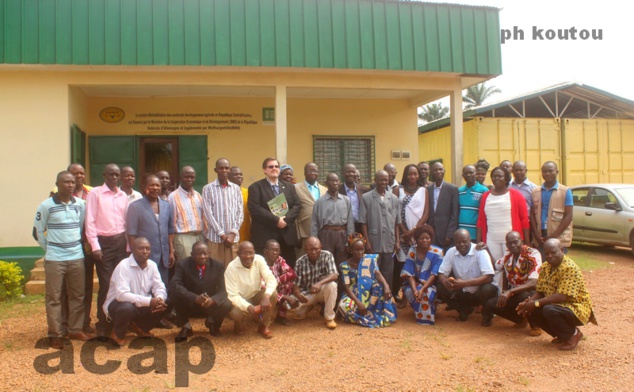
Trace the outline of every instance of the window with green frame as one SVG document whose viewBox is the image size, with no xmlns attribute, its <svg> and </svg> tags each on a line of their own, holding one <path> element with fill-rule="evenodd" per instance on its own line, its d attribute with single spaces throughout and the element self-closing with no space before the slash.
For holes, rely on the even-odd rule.
<svg viewBox="0 0 634 392">
<path fill-rule="evenodd" d="M 375 138 L 372 136 L 313 136 L 313 158 L 315 163 L 319 166 L 320 176 L 320 181 L 323 183 L 327 174 L 331 172 L 337 173 L 341 177 L 344 165 L 348 163 L 354 164 L 361 174 L 361 183 L 368 184 L 372 182 L 372 178 L 375 170 Z"/>
</svg>

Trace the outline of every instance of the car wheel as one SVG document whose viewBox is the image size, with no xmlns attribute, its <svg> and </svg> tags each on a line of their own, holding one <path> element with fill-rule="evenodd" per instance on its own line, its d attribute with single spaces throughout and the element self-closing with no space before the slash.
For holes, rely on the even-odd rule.
<svg viewBox="0 0 634 392">
<path fill-rule="evenodd" d="M 630 235 L 630 246 L 633 253 L 634 255 L 634 230 Z"/>
</svg>

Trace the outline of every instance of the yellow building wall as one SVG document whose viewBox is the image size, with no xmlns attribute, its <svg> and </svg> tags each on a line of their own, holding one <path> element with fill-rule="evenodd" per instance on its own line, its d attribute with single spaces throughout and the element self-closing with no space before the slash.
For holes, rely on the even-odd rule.
<svg viewBox="0 0 634 392">
<path fill-rule="evenodd" d="M 560 168 L 560 181 L 562 180 L 561 161 L 561 140 L 560 123 L 558 119 L 538 118 L 517 119 L 511 118 L 480 118 L 478 123 L 479 155 L 478 159 L 485 158 L 491 165 L 491 169 L 499 165 L 502 160 L 516 161 L 521 160 L 526 163 L 528 170 L 527 177 L 533 182 L 537 184 L 541 183 L 541 165 L 547 161 L 555 161 Z M 486 183 L 491 184 L 489 176 Z"/>
<path fill-rule="evenodd" d="M 634 120 L 602 119 L 566 119 L 564 125 L 566 145 L 566 162 L 565 169 L 567 185 L 575 185 L 597 183 L 634 183 Z"/>
<path fill-rule="evenodd" d="M 541 183 L 541 164 L 546 161 L 554 161 L 561 167 L 561 141 L 559 120 L 533 118 L 529 119 L 487 118 L 478 117 L 463 122 L 463 161 L 465 165 L 474 163 L 480 159 L 486 159 L 491 165 L 491 169 L 499 165 L 502 160 L 509 160 L 513 162 L 519 160 L 525 161 L 529 170 L 528 178 L 535 183 Z M 446 180 L 451 182 L 450 126 L 419 135 L 419 155 L 425 160 L 442 158 L 446 169 Z M 564 171 L 560 170 L 560 181 Z M 485 183 L 490 184 L 490 176 Z"/>
<path fill-rule="evenodd" d="M 261 163 L 264 158 L 275 154 L 275 126 L 262 124 L 262 107 L 274 107 L 274 98 L 201 97 L 122 98 L 116 97 L 89 97 L 87 114 L 88 120 L 85 132 L 90 136 L 124 135 L 153 136 L 208 135 L 208 172 L 209 180 L 215 179 L 214 167 L 216 160 L 222 157 L 228 159 L 232 165 L 240 165 L 244 174 L 244 187 L 262 177 Z M 161 122 L 182 119 L 174 116 L 163 117 L 159 116 L 144 117 L 148 114 L 181 114 L 244 114 L 252 117 L 238 117 L 258 124 L 239 124 L 240 130 L 184 130 L 160 129 L 165 127 L 172 128 L 173 124 L 162 124 Z M 99 116 L 101 110 L 110 107 L 116 107 L 124 110 L 126 118 L 117 123 L 108 123 L 101 120 Z M 191 117 L 184 117 L 193 121 L 204 121 L 216 119 L 214 117 Z M 191 124 L 195 129 L 201 124 Z M 230 117 L 222 117 L 221 121 Z"/>
<path fill-rule="evenodd" d="M 211 97 L 145 98 L 117 97 L 110 98 L 86 96 L 78 87 L 84 85 L 187 85 L 206 84 L 225 86 L 275 86 L 287 83 L 314 88 L 367 88 L 367 76 L 302 73 L 269 72 L 265 74 L 253 72 L 232 73 L 225 70 L 216 72 L 141 72 L 117 68 L 99 72 L 71 69 L 56 72 L 49 70 L 1 70 L 0 75 L 0 126 L 5 142 L 0 144 L 0 174 L 6 179 L 22 176 L 28 187 L 28 192 L 4 192 L 0 199 L 0 213 L 5 223 L 0 230 L 0 247 L 38 246 L 31 236 L 33 218 L 36 208 L 48 195 L 58 173 L 70 164 L 70 127 L 76 123 L 89 137 L 99 135 L 166 135 L 175 133 L 150 130 L 146 127 L 128 123 L 134 113 L 165 111 L 235 111 L 252 114 L 259 124 L 246 126 L 238 132 L 222 131 L 208 131 L 209 178 L 214 179 L 213 164 L 217 158 L 223 156 L 242 166 L 245 173 L 245 186 L 262 177 L 261 162 L 266 156 L 275 155 L 275 125 L 262 125 L 262 107 L 275 107 L 274 96 L 261 98 Z M 397 168 L 399 181 L 405 164 L 418 162 L 416 108 L 406 100 L 372 99 L 335 99 L 289 98 L 287 107 L 288 133 L 288 162 L 295 167 L 297 179 L 303 179 L 303 165 L 312 159 L 312 135 L 375 135 L 375 154 L 376 170 L 389 161 L 391 150 L 411 151 L 411 160 L 393 162 Z M 371 80 L 374 88 L 424 88 L 425 80 L 393 78 L 378 75 Z M 99 111 L 108 106 L 121 107 L 127 114 L 121 123 L 109 124 L 99 119 Z M 451 88 L 451 80 L 435 81 L 434 88 Z M 183 134 L 200 134 L 200 131 L 183 131 Z"/>
<path fill-rule="evenodd" d="M 262 123 L 262 108 L 274 106 L 274 98 L 229 98 L 180 97 L 176 98 L 88 98 L 86 133 L 90 136 L 118 135 L 161 136 L 208 134 L 208 159 L 209 182 L 216 178 L 213 170 L 216 160 L 221 157 L 229 159 L 230 163 L 241 167 L 245 177 L 244 187 L 262 178 L 261 164 L 264 158 L 275 155 L 275 126 Z M 416 138 L 416 112 L 405 100 L 351 99 L 290 99 L 287 104 L 288 144 L 288 163 L 294 167 L 296 180 L 303 180 L 303 165 L 313 160 L 313 136 L 375 136 L 376 169 L 382 168 L 385 163 L 391 162 L 391 149 L 411 151 L 411 159 L 394 161 L 399 178 L 405 165 L 417 161 Z M 177 131 L 148 129 L 162 126 L 133 123 L 146 113 L 237 113 L 251 115 L 250 119 L 258 124 L 241 125 L 240 131 L 214 130 L 207 131 L 193 130 Z M 114 106 L 127 113 L 123 121 L 112 124 L 102 121 L 99 117 L 100 110 Z"/>
<path fill-rule="evenodd" d="M 82 130 L 86 129 L 87 127 L 88 110 L 87 109 L 87 98 L 81 89 L 74 87 L 68 87 L 68 116 L 69 126 L 74 124 Z"/>
<path fill-rule="evenodd" d="M 446 170 L 445 179 L 446 181 L 451 182 L 451 173 L 452 173 L 450 156 L 450 130 L 448 126 L 428 133 L 419 134 L 419 155 L 420 161 L 426 161 L 442 159 Z"/>
<path fill-rule="evenodd" d="M 383 168 L 386 163 L 393 163 L 397 170 L 397 181 L 401 180 L 403 168 L 408 164 L 418 162 L 417 136 L 417 119 L 416 110 L 405 100 L 367 99 L 354 100 L 338 99 L 290 99 L 288 105 L 288 153 L 289 163 L 294 167 L 296 180 L 303 180 L 303 165 L 313 160 L 313 136 L 375 136 L 375 171 Z M 391 160 L 391 150 L 409 151 L 412 156 L 409 160 Z M 319 177 L 324 178 L 326 173 L 321 173 Z"/>
</svg>

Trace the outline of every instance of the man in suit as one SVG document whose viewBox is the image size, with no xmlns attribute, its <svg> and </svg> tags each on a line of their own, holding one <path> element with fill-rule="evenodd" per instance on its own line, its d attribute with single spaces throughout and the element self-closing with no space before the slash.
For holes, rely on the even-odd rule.
<svg viewBox="0 0 634 392">
<path fill-rule="evenodd" d="M 393 280 L 394 259 L 393 255 L 397 252 L 400 243 L 399 232 L 399 227 L 401 223 L 399 200 L 392 192 L 388 191 L 389 175 L 385 170 L 378 170 L 375 175 L 375 189 L 363 195 L 359 215 L 359 221 L 362 225 L 362 233 L 367 240 L 366 245 L 366 253 L 377 253 L 379 268 L 386 281 L 391 284 Z"/>
<path fill-rule="evenodd" d="M 361 225 L 358 221 L 359 217 L 360 204 L 364 193 L 369 190 L 365 187 L 356 183 L 357 168 L 352 164 L 348 164 L 344 165 L 343 175 L 344 179 L 344 183 L 339 186 L 339 193 L 348 197 L 351 201 L 353 217 L 355 224 L 355 232 L 361 233 Z"/>
<path fill-rule="evenodd" d="M 458 188 L 454 185 L 444 181 L 445 169 L 441 162 L 435 162 L 431 168 L 432 184 L 428 185 L 427 189 L 430 199 L 431 211 L 429 220 L 429 224 L 433 226 L 435 230 L 434 244 L 442 248 L 446 252 L 449 248 L 453 246 L 453 234 L 457 230 L 458 224 L 459 206 L 458 199 L 459 195 Z"/>
<path fill-rule="evenodd" d="M 248 188 L 248 208 L 252 219 L 251 230 L 251 240 L 257 254 L 262 254 L 267 240 L 274 239 L 280 243 L 282 257 L 294 268 L 295 262 L 294 247 L 298 244 L 296 222 L 301 206 L 295 188 L 292 184 L 279 180 L 280 168 L 279 162 L 274 158 L 266 158 L 262 165 L 265 174 L 265 178 L 254 183 Z M 268 202 L 281 194 L 285 195 L 288 212 L 283 216 L 277 216 L 271 212 Z"/>
<path fill-rule="evenodd" d="M 179 322 L 184 325 L 175 339 L 176 342 L 186 341 L 193 333 L 189 320 L 190 317 L 205 317 L 205 326 L 209 329 L 210 336 L 218 336 L 224 319 L 231 309 L 231 303 L 227 297 L 224 278 L 224 266 L 222 262 L 209 257 L 209 251 L 205 241 L 196 241 L 192 247 L 191 255 L 177 262 L 175 274 L 170 283 L 170 293 Z"/>
<path fill-rule="evenodd" d="M 295 185 L 297 193 L 301 206 L 297 221 L 298 238 L 301 239 L 301 248 L 297 249 L 296 254 L 298 258 L 305 254 L 304 247 L 306 239 L 311 235 L 311 218 L 315 202 L 326 193 L 327 189 L 316 181 L 319 175 L 318 166 L 314 163 L 307 163 L 304 168 L 305 181 Z"/>
</svg>

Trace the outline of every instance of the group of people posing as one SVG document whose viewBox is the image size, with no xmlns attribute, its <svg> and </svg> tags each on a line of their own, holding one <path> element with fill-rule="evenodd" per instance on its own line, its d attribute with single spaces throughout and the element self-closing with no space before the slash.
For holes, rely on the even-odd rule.
<svg viewBox="0 0 634 392">
<path fill-rule="evenodd" d="M 33 235 L 45 250 L 47 320 L 51 347 L 62 348 L 65 338 L 84 340 L 94 337 L 90 321 L 93 264 L 99 279 L 96 335 L 123 346 L 128 330 L 144 338 L 155 326 L 170 327 L 170 320 L 182 328 L 175 339 L 182 342 L 193 334 L 189 318 L 204 318 L 210 335 L 217 335 L 226 316 L 233 319 L 235 333 L 244 334 L 248 317 L 255 320 L 263 338 L 272 338 L 271 324 L 276 321 L 285 326 L 304 318 L 315 305 L 321 308 L 326 328 L 335 329 L 337 313 L 342 321 L 373 328 L 390 325 L 397 319 L 397 307 L 412 306 L 417 324 L 434 324 L 437 303 L 442 302 L 458 312 L 457 321 L 465 321 L 474 310 L 482 313 L 481 326 L 490 326 L 495 314 L 523 326 L 530 324 L 532 336 L 546 330 L 565 351 L 574 349 L 582 335 L 577 327 L 595 319 L 580 269 L 565 254 L 571 241 L 572 199 L 569 189 L 557 182 L 557 164 L 548 161 L 542 166 L 543 186 L 536 186 L 527 179 L 525 163 L 504 161 L 491 171 L 492 187 L 483 185 L 489 165 L 484 161 L 463 167 L 464 186 L 460 188 L 444 181 L 445 167 L 439 162 L 406 165 L 399 184 L 395 166 L 390 163 L 374 174 L 374 183 L 369 188 L 359 183 L 359 172 L 353 164 L 344 165 L 342 176 L 329 172 L 321 186 L 317 164 L 306 163 L 303 182 L 295 181 L 292 169 L 269 157 L 261 164 L 265 177 L 244 189 L 242 171 L 222 157 L 214 163 L 217 179 L 204 187 L 201 195 L 193 187 L 197 175 L 192 167 L 182 167 L 179 187 L 170 192 L 167 172 L 143 176 L 142 193 L 133 190 L 134 169 L 110 164 L 104 168 L 104 185 L 93 188 L 86 186 L 84 168 L 76 163 L 57 175 L 56 191 L 38 207 Z M 531 237 L 538 249 L 531 248 Z"/>
</svg>

